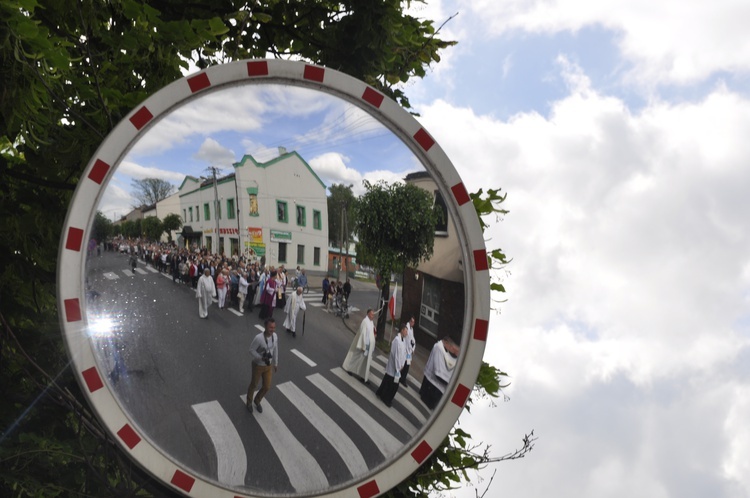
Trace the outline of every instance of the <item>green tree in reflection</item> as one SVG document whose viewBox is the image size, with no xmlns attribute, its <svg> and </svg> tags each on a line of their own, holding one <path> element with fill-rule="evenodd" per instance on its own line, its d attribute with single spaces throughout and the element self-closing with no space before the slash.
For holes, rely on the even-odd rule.
<svg viewBox="0 0 750 498">
<path fill-rule="evenodd" d="M 435 208 L 432 194 L 412 184 L 396 183 L 388 185 L 384 182 L 372 183 L 364 181 L 366 191 L 358 200 L 356 205 L 357 221 L 355 228 L 359 241 L 357 245 L 357 256 L 359 262 L 375 269 L 380 276 L 381 302 L 387 302 L 390 295 L 390 277 L 392 273 L 402 274 L 406 267 L 416 267 L 421 261 L 428 260 L 433 254 L 435 228 L 440 211 Z M 383 340 L 387 313 L 378 314 L 377 335 L 378 340 Z"/>
</svg>

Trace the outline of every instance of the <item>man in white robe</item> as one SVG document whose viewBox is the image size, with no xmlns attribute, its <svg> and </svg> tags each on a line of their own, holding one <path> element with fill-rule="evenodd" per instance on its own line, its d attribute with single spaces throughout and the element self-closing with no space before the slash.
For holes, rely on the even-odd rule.
<svg viewBox="0 0 750 498">
<path fill-rule="evenodd" d="M 420 390 L 420 396 L 422 400 L 430 409 L 434 409 L 440 400 L 451 378 L 456 365 L 459 348 L 448 336 L 434 345 L 424 369 L 424 375 L 422 384 Z"/>
<path fill-rule="evenodd" d="M 413 329 L 415 322 L 414 316 L 410 316 L 409 320 L 405 325 L 407 332 L 404 342 L 406 347 L 406 362 L 401 372 L 400 381 L 401 385 L 406 388 L 408 387 L 407 378 L 415 349 L 415 338 Z"/>
<path fill-rule="evenodd" d="M 373 309 L 368 309 L 366 318 L 364 318 L 344 360 L 342 368 L 350 374 L 359 376 L 365 384 L 369 384 L 369 374 L 372 358 L 375 350 L 374 313 Z"/>
<path fill-rule="evenodd" d="M 384 376 L 379 387 L 376 392 L 376 396 L 380 398 L 390 409 L 392 402 L 398 389 L 402 370 L 407 360 L 407 346 L 406 342 L 408 334 L 406 325 L 402 325 L 398 335 L 393 339 L 387 364 Z"/>
<path fill-rule="evenodd" d="M 199 278 L 196 290 L 196 295 L 199 305 L 199 314 L 200 318 L 207 318 L 208 314 L 208 308 L 212 302 L 212 298 L 217 296 L 217 294 L 213 279 L 211 277 L 209 268 L 204 270 L 204 274 Z"/>
<path fill-rule="evenodd" d="M 239 313 L 244 314 L 245 301 L 248 291 L 249 283 L 247 279 L 247 273 L 244 271 L 242 271 L 239 276 L 238 296 L 239 302 Z"/>
<path fill-rule="evenodd" d="M 291 332 L 294 338 L 296 336 L 296 325 L 298 313 L 299 310 L 306 310 L 306 305 L 302 293 L 303 288 L 299 287 L 292 293 L 285 306 L 284 310 L 287 315 L 283 324 L 287 332 Z"/>
</svg>

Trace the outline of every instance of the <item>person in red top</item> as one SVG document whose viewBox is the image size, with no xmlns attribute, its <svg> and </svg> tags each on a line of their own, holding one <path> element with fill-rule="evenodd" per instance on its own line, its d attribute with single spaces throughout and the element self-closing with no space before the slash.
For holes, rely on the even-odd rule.
<svg viewBox="0 0 750 498">
<path fill-rule="evenodd" d="M 278 283 L 276 277 L 276 271 L 272 271 L 269 276 L 266 282 L 260 298 L 261 310 L 259 316 L 261 319 L 272 318 L 273 312 L 276 305 L 276 292 Z"/>
<path fill-rule="evenodd" d="M 218 296 L 218 305 L 219 309 L 224 309 L 226 297 L 229 285 L 229 273 L 227 269 L 225 269 L 218 273 L 216 280 L 216 284 Z"/>
</svg>

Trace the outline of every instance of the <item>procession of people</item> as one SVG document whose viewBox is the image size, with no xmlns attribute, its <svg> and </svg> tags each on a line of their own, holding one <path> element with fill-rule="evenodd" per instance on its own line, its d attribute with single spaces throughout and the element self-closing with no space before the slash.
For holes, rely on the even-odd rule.
<svg viewBox="0 0 750 498">
<path fill-rule="evenodd" d="M 125 245 L 121 244 L 108 247 L 127 254 L 133 272 L 139 259 L 172 276 L 173 282 L 193 287 L 198 304 L 198 317 L 208 319 L 210 305 L 216 300 L 218 309 L 236 308 L 240 315 L 260 307 L 259 318 L 264 322 L 264 331 L 254 338 L 250 349 L 252 370 L 252 379 L 248 391 L 248 410 L 262 413 L 261 401 L 271 387 L 272 374 L 278 369 L 278 337 L 275 332 L 274 310 L 279 307 L 284 312 L 283 326 L 288 335 L 296 339 L 301 315 L 303 332 L 307 307 L 304 296 L 307 290 L 308 280 L 304 270 L 297 266 L 294 277 L 288 279 L 283 264 L 278 268 L 247 262 L 242 258 L 212 255 L 204 251 L 190 251 L 184 248 L 169 248 L 136 244 Z M 415 336 L 415 317 L 411 314 L 400 326 L 390 345 L 383 378 L 374 394 L 387 406 L 392 407 L 399 388 L 410 388 L 409 377 L 417 347 Z M 460 348 L 450 337 L 445 337 L 433 343 L 422 372 L 422 380 L 418 390 L 418 396 L 429 409 L 435 409 L 442 398 L 454 372 Z M 375 310 L 369 308 L 357 329 L 342 364 L 343 370 L 366 385 L 370 384 L 373 358 L 379 355 L 376 340 Z M 322 281 L 322 303 L 327 310 L 339 299 L 348 300 L 352 290 L 351 281 L 347 278 L 345 282 L 330 280 L 326 274 Z M 287 298 L 287 286 L 293 287 Z M 254 395 L 259 383 L 261 387 Z"/>
</svg>

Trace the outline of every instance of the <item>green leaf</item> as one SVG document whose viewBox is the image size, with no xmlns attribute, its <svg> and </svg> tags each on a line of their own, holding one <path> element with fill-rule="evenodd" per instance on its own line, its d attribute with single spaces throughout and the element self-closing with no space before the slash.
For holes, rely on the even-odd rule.
<svg viewBox="0 0 750 498">
<path fill-rule="evenodd" d="M 252 17 L 252 19 L 258 22 L 263 23 L 269 23 L 273 20 L 272 16 L 266 13 L 260 12 L 253 12 Z"/>
<path fill-rule="evenodd" d="M 221 19 L 217 17 L 215 17 L 211 19 L 210 18 L 209 22 L 210 34 L 217 36 L 223 35 L 229 32 L 229 29 Z"/>
</svg>

